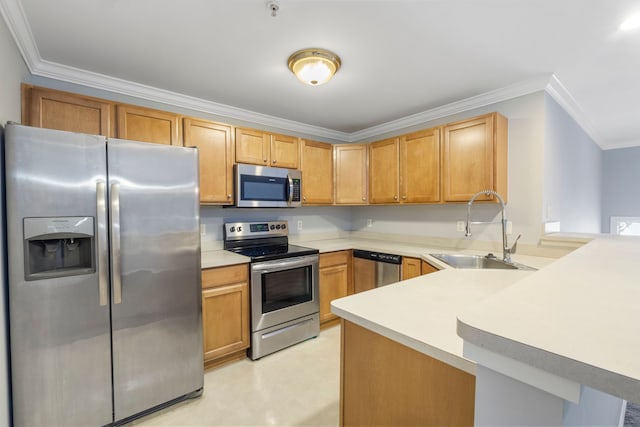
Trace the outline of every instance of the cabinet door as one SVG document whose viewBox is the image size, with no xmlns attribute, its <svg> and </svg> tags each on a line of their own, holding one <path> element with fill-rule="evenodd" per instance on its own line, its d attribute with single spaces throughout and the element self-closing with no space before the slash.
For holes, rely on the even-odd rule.
<svg viewBox="0 0 640 427">
<path fill-rule="evenodd" d="M 242 265 L 202 270 L 202 303 L 204 361 L 206 362 L 221 358 L 249 347 L 249 302 L 248 265 Z"/>
<path fill-rule="evenodd" d="M 400 137 L 400 170 L 401 202 L 414 203 L 438 202 L 440 198 L 440 128 L 433 128 Z"/>
<path fill-rule="evenodd" d="M 270 148 L 271 166 L 293 169 L 299 169 L 299 138 L 285 135 L 272 134 L 270 137 Z"/>
<path fill-rule="evenodd" d="M 492 114 L 448 125 L 443 128 L 444 141 L 443 172 L 444 202 L 468 201 L 476 193 L 485 189 L 496 190 L 494 178 L 497 166 L 494 160 L 494 115 Z M 482 195 L 475 200 L 493 200 L 493 198 Z M 501 195 L 506 198 L 506 193 Z"/>
<path fill-rule="evenodd" d="M 370 191 L 369 198 L 370 203 L 374 204 L 381 203 L 399 203 L 399 145 L 397 137 L 385 140 L 376 142 L 369 144 L 369 187 Z"/>
<path fill-rule="evenodd" d="M 363 144 L 357 145 L 340 144 L 334 146 L 335 174 L 335 204 L 367 204 L 368 198 L 367 183 L 368 179 L 367 162 L 367 146 Z"/>
<path fill-rule="evenodd" d="M 304 204 L 324 204 L 329 205 L 333 203 L 333 148 L 332 144 L 312 141 L 302 141 L 301 158 L 302 180 L 302 200 Z"/>
<path fill-rule="evenodd" d="M 28 118 L 23 117 L 23 122 L 30 126 L 98 135 L 111 136 L 111 125 L 113 105 L 107 101 L 59 91 L 23 86 L 23 99 L 28 105 L 23 110 L 28 114 Z"/>
<path fill-rule="evenodd" d="M 231 126 L 188 118 L 184 118 L 184 145 L 197 147 L 199 151 L 200 195 L 200 203 L 205 204 L 220 204 L 227 205 L 233 203 L 232 193 L 233 187 L 233 155 L 232 132 Z"/>
<path fill-rule="evenodd" d="M 202 295 L 203 330 L 204 360 L 210 360 L 248 347 L 249 343 L 248 321 L 249 317 L 248 302 L 248 284 L 242 283 L 204 289 Z"/>
<path fill-rule="evenodd" d="M 411 278 L 421 276 L 421 260 L 417 258 L 407 257 L 402 257 L 402 280 L 406 280 Z"/>
<path fill-rule="evenodd" d="M 236 128 L 235 134 L 236 140 L 236 153 L 235 155 L 237 163 L 244 163 L 268 166 L 270 159 L 269 135 L 266 133 L 258 130 L 242 128 Z"/>
<path fill-rule="evenodd" d="M 432 273 L 439 271 L 440 270 L 429 263 L 423 260 L 421 262 L 421 274 L 424 275 Z"/>
<path fill-rule="evenodd" d="M 129 105 L 117 104 L 118 122 L 118 138 L 124 139 L 168 145 L 182 145 L 179 128 L 180 116 L 172 113 Z"/>
<path fill-rule="evenodd" d="M 323 323 L 338 317 L 331 312 L 330 303 L 335 299 L 340 298 L 348 295 L 348 265 L 336 265 L 338 266 L 327 267 L 319 269 L 320 309 L 320 322 Z"/>
</svg>

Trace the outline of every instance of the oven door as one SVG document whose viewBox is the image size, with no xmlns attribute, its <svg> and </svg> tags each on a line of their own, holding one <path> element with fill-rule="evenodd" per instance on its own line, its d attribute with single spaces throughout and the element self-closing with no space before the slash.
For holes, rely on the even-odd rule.
<svg viewBox="0 0 640 427">
<path fill-rule="evenodd" d="M 251 263 L 251 297 L 252 331 L 257 331 L 315 313 L 319 313 L 318 284 L 318 255 L 309 255 L 269 261 Z"/>
</svg>

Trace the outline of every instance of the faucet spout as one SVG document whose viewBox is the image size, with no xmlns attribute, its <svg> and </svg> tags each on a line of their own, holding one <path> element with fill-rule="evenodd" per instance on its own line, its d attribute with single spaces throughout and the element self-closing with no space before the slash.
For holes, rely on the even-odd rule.
<svg viewBox="0 0 640 427">
<path fill-rule="evenodd" d="M 507 221 L 505 211 L 505 204 L 501 196 L 493 190 L 487 189 L 478 192 L 472 196 L 467 205 L 467 214 L 465 230 L 465 237 L 471 237 L 471 206 L 480 195 L 493 195 L 498 199 L 501 205 L 502 242 L 503 252 L 503 261 L 511 263 L 511 253 L 515 253 L 517 241 L 520 237 L 519 235 L 512 248 L 508 248 L 506 229 L 507 231 Z"/>
</svg>

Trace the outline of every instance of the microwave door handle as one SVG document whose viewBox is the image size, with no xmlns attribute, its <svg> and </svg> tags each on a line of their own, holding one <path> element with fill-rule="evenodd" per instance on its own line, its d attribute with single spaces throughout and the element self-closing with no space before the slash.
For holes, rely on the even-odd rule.
<svg viewBox="0 0 640 427">
<path fill-rule="evenodd" d="M 287 176 L 289 189 L 288 199 L 287 202 L 288 206 L 291 206 L 293 198 L 294 189 L 293 186 L 293 180 L 290 174 L 288 172 Z"/>
</svg>

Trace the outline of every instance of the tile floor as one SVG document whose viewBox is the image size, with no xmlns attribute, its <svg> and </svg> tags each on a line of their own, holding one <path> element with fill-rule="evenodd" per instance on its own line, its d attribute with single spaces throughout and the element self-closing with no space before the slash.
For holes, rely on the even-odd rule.
<svg viewBox="0 0 640 427">
<path fill-rule="evenodd" d="M 336 326 L 322 331 L 320 336 L 275 353 L 253 362 L 248 359 L 205 372 L 203 394 L 200 398 L 186 401 L 133 422 L 136 427 L 151 426 L 339 426 L 340 327 Z"/>
</svg>

